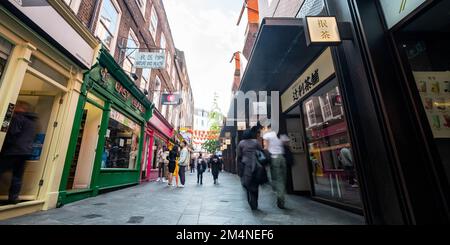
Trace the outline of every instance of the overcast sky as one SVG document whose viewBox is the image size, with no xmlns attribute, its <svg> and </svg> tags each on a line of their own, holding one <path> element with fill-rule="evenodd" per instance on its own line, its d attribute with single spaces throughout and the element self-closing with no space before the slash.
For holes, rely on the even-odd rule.
<svg viewBox="0 0 450 245">
<path fill-rule="evenodd" d="M 245 21 L 239 27 L 236 25 L 243 2 L 243 0 L 163 0 L 176 47 L 185 52 L 187 63 L 188 71 L 194 96 L 195 107 L 210 110 L 215 92 L 219 94 L 219 105 L 223 113 L 226 114 L 228 109 L 231 93 L 231 89 L 234 73 L 234 63 L 229 63 L 234 52 L 242 50 L 244 43 Z"/>
</svg>

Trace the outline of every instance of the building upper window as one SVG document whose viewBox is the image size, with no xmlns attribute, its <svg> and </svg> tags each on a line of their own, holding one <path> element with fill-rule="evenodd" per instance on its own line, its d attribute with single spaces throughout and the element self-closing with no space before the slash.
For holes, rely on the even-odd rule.
<svg viewBox="0 0 450 245">
<path fill-rule="evenodd" d="M 164 117 L 167 119 L 168 118 L 166 114 L 167 110 L 167 105 L 162 105 L 162 112 L 161 113 L 163 116 Z M 164 93 L 167 93 L 167 89 L 164 89 Z"/>
<path fill-rule="evenodd" d="M 64 2 L 75 12 L 73 13 L 78 13 L 79 8 L 81 3 L 81 0 L 64 0 Z"/>
<path fill-rule="evenodd" d="M 134 53 L 136 53 L 138 48 L 139 48 L 139 42 L 134 32 L 130 29 L 130 30 L 127 42 L 126 58 L 124 61 L 123 65 L 123 69 L 131 75 L 131 74 L 136 72 L 135 64 L 135 60 Z"/>
<path fill-rule="evenodd" d="M 147 0 L 135 0 L 141 12 L 145 19 L 145 12 L 146 4 Z"/>
<path fill-rule="evenodd" d="M 151 73 L 151 69 L 143 69 L 142 72 L 142 77 L 140 85 L 141 90 L 143 90 L 148 89 L 148 85 L 150 80 Z"/>
<path fill-rule="evenodd" d="M 150 25 L 149 29 L 156 43 L 156 33 L 158 25 L 158 18 L 157 13 L 154 6 L 152 6 L 151 14 L 151 18 Z"/>
<path fill-rule="evenodd" d="M 108 49 L 110 49 L 111 53 L 114 53 L 114 46 L 116 42 L 121 12 L 116 0 L 103 0 L 100 15 L 99 22 L 97 26 L 96 34 Z"/>
<path fill-rule="evenodd" d="M 159 109 L 161 109 L 160 97 L 161 93 L 161 82 L 159 76 L 156 76 L 155 80 L 155 84 L 153 98 L 153 104 Z"/>
<path fill-rule="evenodd" d="M 161 33 L 160 46 L 161 49 L 166 49 L 166 39 L 164 33 Z"/>
</svg>

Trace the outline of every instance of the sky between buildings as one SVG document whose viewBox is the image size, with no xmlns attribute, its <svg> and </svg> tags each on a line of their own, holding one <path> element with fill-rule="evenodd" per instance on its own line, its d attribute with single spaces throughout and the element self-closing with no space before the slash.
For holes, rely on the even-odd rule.
<svg viewBox="0 0 450 245">
<path fill-rule="evenodd" d="M 238 27 L 236 24 L 243 4 L 243 0 L 163 0 L 169 22 L 176 47 L 185 52 L 186 60 L 195 102 L 195 107 L 209 110 L 212 105 L 213 97 L 215 91 L 219 96 L 219 106 L 224 114 L 227 113 L 231 96 L 231 90 L 234 74 L 234 63 L 230 63 L 233 53 L 242 50 L 244 43 L 244 35 L 246 22 L 244 20 Z"/>
</svg>

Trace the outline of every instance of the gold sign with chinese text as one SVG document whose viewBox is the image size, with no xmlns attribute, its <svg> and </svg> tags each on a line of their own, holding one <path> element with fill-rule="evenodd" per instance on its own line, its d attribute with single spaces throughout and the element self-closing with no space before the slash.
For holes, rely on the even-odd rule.
<svg viewBox="0 0 450 245">
<path fill-rule="evenodd" d="M 307 42 L 307 46 L 316 44 L 325 45 L 336 45 L 341 43 L 341 39 L 339 31 L 338 24 L 336 17 L 324 16 L 306 16 L 305 19 L 305 31 Z"/>
<path fill-rule="evenodd" d="M 300 76 L 281 96 L 282 111 L 285 112 L 307 95 L 315 88 L 332 76 L 335 72 L 331 51 L 331 49 L 327 48 Z"/>
</svg>

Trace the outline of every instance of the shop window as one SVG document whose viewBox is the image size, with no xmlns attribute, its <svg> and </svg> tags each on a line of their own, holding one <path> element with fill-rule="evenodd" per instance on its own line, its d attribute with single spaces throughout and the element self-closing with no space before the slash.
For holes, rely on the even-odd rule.
<svg viewBox="0 0 450 245">
<path fill-rule="evenodd" d="M 9 55 L 10 56 L 13 45 L 8 42 L 4 39 L 0 37 L 0 88 L 2 84 L 3 73 L 5 72 L 8 59 Z"/>
<path fill-rule="evenodd" d="M 158 23 L 158 18 L 157 13 L 154 6 L 152 6 L 151 15 L 151 20 L 149 28 L 151 34 L 154 40 L 156 40 L 156 34 Z"/>
<path fill-rule="evenodd" d="M 116 42 L 120 18 L 121 14 L 120 9 L 116 1 L 117 0 L 103 0 L 101 9 L 100 13 L 100 17 L 97 26 L 96 34 L 105 45 L 106 47 L 110 49 L 111 53 L 114 53 L 114 47 Z"/>
<path fill-rule="evenodd" d="M 125 53 L 126 55 L 126 59 L 124 60 L 123 67 L 124 71 L 128 72 L 131 78 L 131 74 L 132 74 L 136 72 L 135 63 L 135 58 L 134 54 L 139 51 L 138 50 L 139 46 L 139 41 L 137 37 L 134 32 L 130 29 L 127 42 L 127 49 Z"/>
<path fill-rule="evenodd" d="M 102 161 L 102 168 L 113 168 L 132 169 L 136 169 L 139 150 L 139 146 L 141 127 L 140 125 L 122 114 L 113 109 L 112 108 L 111 112 L 106 135 L 106 139 L 104 151 L 104 161 Z"/>
<path fill-rule="evenodd" d="M 303 112 L 307 142 L 314 186 L 314 192 L 316 196 L 340 202 L 357 207 L 361 207 L 360 192 L 358 182 L 356 175 L 355 161 L 353 155 L 345 117 L 339 89 L 336 78 L 321 88 L 320 90 L 306 99 L 303 105 Z"/>
<path fill-rule="evenodd" d="M 411 84 L 419 104 L 421 104 L 423 109 L 425 120 L 431 130 L 432 135 L 450 182 L 450 75 L 450 48 L 448 44 L 450 41 L 450 16 L 448 12 L 450 5 L 450 1 L 441 1 L 425 13 L 417 16 L 408 24 L 399 29 L 395 34 L 398 49 L 402 56 L 402 62 L 411 79 Z"/>
</svg>

